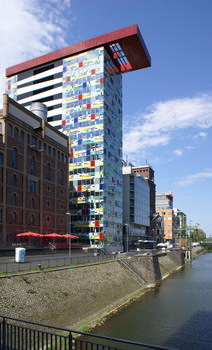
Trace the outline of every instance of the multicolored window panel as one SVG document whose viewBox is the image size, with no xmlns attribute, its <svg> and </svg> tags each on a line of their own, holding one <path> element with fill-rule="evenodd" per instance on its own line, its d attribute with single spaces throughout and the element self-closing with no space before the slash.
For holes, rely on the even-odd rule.
<svg viewBox="0 0 212 350">
<path fill-rule="evenodd" d="M 91 243 L 122 245 L 122 167 L 121 163 L 122 157 L 122 78 L 105 49 L 101 47 L 90 51 L 70 57 L 63 60 L 62 114 L 62 131 L 71 137 L 70 176 L 72 227 L 74 233 L 90 239 Z"/>
<path fill-rule="evenodd" d="M 17 75 L 9 78 L 6 78 L 6 82 L 5 93 L 9 95 L 12 98 L 17 101 L 17 83 L 18 77 Z"/>
</svg>

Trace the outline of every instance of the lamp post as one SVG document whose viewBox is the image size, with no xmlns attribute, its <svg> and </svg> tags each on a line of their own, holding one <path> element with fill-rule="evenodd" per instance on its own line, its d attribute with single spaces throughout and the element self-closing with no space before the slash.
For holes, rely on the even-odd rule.
<svg viewBox="0 0 212 350">
<path fill-rule="evenodd" d="M 68 227 L 69 241 L 69 256 L 71 259 L 71 226 L 70 228 L 71 221 L 70 223 L 71 213 L 69 212 L 66 213 L 68 220 Z"/>
<path fill-rule="evenodd" d="M 129 236 L 128 238 L 129 234 L 129 224 L 125 224 L 126 231 L 127 241 L 127 254 L 128 252 L 128 242 Z"/>
</svg>

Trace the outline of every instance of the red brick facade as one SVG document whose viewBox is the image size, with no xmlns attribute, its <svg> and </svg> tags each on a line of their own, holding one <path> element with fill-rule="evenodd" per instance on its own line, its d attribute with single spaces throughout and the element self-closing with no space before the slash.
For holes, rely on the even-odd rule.
<svg viewBox="0 0 212 350">
<path fill-rule="evenodd" d="M 4 99 L 3 113 L 0 117 L 0 225 L 0 247 L 9 246 L 15 241 L 16 234 L 22 232 L 31 231 L 45 234 L 53 232 L 60 233 L 67 233 L 67 223 L 68 199 L 69 199 L 68 190 L 69 141 L 68 137 L 56 130 L 46 122 L 11 99 L 5 94 Z"/>
</svg>

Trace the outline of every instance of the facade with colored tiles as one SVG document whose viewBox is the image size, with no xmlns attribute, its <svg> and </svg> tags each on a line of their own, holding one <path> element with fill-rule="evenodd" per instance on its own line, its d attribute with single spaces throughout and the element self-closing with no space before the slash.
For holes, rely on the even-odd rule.
<svg viewBox="0 0 212 350">
<path fill-rule="evenodd" d="M 13 98 L 28 108 L 32 101 L 44 102 L 48 109 L 48 121 L 56 128 L 72 138 L 69 169 L 71 225 L 72 232 L 91 244 L 109 246 L 113 249 L 121 249 L 122 243 L 122 74 L 131 71 L 151 66 L 151 60 L 137 25 L 129 27 L 85 41 L 23 63 L 7 69 L 6 92 Z"/>
</svg>

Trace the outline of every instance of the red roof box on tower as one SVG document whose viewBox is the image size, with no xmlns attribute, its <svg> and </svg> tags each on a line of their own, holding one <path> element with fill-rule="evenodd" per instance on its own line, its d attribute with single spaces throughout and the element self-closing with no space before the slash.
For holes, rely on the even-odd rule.
<svg viewBox="0 0 212 350">
<path fill-rule="evenodd" d="M 38 67 L 45 64 L 90 50 L 96 48 L 104 46 L 107 51 L 115 63 L 118 70 L 122 73 L 136 70 L 152 66 L 151 65 L 151 59 L 141 34 L 137 25 L 133 25 L 128 27 L 84 41 L 50 53 L 44 55 L 19 64 L 6 69 L 6 76 L 9 77 L 17 74 L 32 68 Z"/>
</svg>

